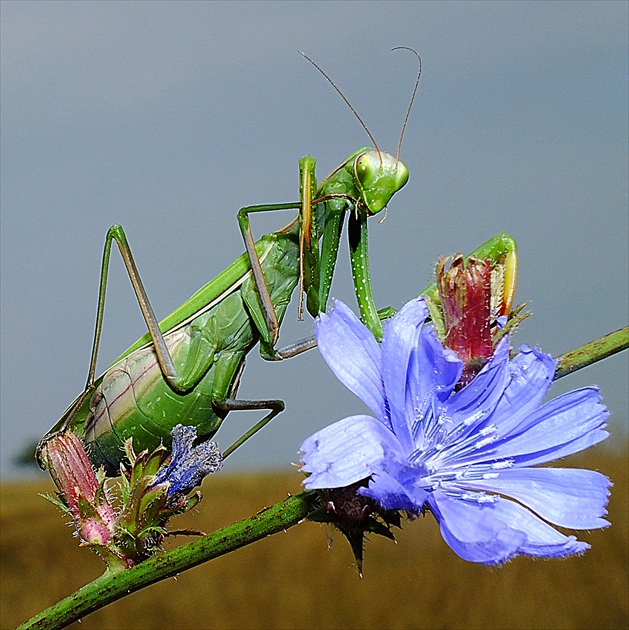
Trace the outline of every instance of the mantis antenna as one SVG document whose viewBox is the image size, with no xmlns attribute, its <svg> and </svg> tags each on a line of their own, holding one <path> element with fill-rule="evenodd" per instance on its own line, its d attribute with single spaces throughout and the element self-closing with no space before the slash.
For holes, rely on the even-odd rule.
<svg viewBox="0 0 629 630">
<path fill-rule="evenodd" d="M 422 61 L 420 56 L 413 48 L 402 46 L 391 48 L 392 51 L 399 50 L 407 50 L 412 52 L 417 58 L 419 62 L 419 70 L 410 101 L 403 124 L 400 136 L 396 158 L 396 162 L 399 162 L 401 147 L 406 127 L 418 88 L 422 70 Z"/>
<path fill-rule="evenodd" d="M 315 62 L 302 51 L 298 51 L 302 56 L 316 68 L 331 85 L 341 97 L 363 127 L 374 146 L 380 158 L 380 162 L 382 165 L 382 160 L 381 153 L 375 139 L 355 109 L 339 88 L 317 63 Z"/>
</svg>

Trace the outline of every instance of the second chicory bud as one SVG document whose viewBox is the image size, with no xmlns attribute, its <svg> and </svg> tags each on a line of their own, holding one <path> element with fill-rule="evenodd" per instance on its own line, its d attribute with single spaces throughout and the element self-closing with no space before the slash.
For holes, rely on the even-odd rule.
<svg viewBox="0 0 629 630">
<path fill-rule="evenodd" d="M 163 539 L 168 533 L 165 525 L 172 516 L 186 512 L 197 504 L 201 498 L 199 491 L 188 496 L 207 474 L 220 470 L 222 457 L 216 444 L 208 440 L 196 444 L 196 428 L 178 425 L 172 431 L 173 452 L 170 456 L 163 446 L 151 452 L 134 453 L 131 438 L 124 444 L 129 466 L 121 466 L 118 499 L 114 507 L 106 490 L 104 470 L 94 471 L 82 440 L 71 431 L 62 432 L 46 440 L 42 447 L 41 458 L 59 489 L 61 501 L 47 497 L 71 515 L 82 545 L 91 547 L 101 555 L 110 569 L 128 568 L 144 560 L 160 549 Z"/>
<path fill-rule="evenodd" d="M 70 431 L 66 431 L 50 438 L 43 446 L 41 453 L 42 460 L 49 471 L 60 493 L 63 503 L 52 500 L 72 516 L 81 544 L 88 546 L 105 547 L 110 543 L 114 535 L 116 514 L 105 490 L 105 477 L 102 472 L 96 473 L 91 465 L 83 444 L 79 437 Z"/>
</svg>

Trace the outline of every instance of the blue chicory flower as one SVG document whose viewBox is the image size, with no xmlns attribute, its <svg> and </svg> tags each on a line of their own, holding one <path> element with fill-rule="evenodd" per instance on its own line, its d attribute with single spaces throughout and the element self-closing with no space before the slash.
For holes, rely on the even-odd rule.
<svg viewBox="0 0 629 630">
<path fill-rule="evenodd" d="M 200 485 L 204 477 L 221 469 L 222 465 L 222 458 L 217 444 L 208 440 L 195 444 L 197 433 L 196 427 L 177 424 L 172 431 L 172 453 L 170 462 L 158 471 L 153 482 L 154 487 L 168 481 L 168 498 L 173 499 L 186 495 L 196 487 Z"/>
<path fill-rule="evenodd" d="M 445 541 L 464 560 L 497 565 L 518 554 L 557 557 L 583 552 L 590 546 L 558 531 L 553 525 L 575 529 L 594 529 L 609 525 L 603 518 L 611 484 L 604 475 L 586 469 L 534 467 L 582 450 L 605 439 L 607 411 L 596 387 L 582 388 L 541 404 L 554 378 L 555 360 L 537 349 L 526 346 L 510 361 L 507 337 L 500 341 L 493 356 L 469 384 L 456 389 L 463 364 L 452 350 L 443 347 L 432 326 L 425 323 L 429 313 L 422 297 L 412 301 L 387 323 L 381 346 L 347 306 L 338 301 L 329 314 L 321 314 L 316 324 L 317 342 L 324 358 L 337 377 L 370 408 L 374 415 L 356 415 L 332 424 L 305 440 L 301 447 L 306 489 L 340 488 L 368 479 L 356 492 L 373 499 L 385 509 L 418 514 L 427 509 L 437 518 Z"/>
</svg>

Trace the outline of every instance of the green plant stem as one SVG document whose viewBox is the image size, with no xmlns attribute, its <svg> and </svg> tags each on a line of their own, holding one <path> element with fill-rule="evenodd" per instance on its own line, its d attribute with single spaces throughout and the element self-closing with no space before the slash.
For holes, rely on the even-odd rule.
<svg viewBox="0 0 629 630">
<path fill-rule="evenodd" d="M 159 554 L 128 570 L 108 571 L 98 578 L 34 617 L 17 630 L 36 628 L 56 629 L 61 628 L 124 596 L 212 559 L 298 524 L 317 509 L 317 492 L 304 492 L 287 499 L 251 517 L 181 546 L 167 553 Z M 558 357 L 557 379 L 608 357 L 629 347 L 629 326 L 581 346 Z"/>
<path fill-rule="evenodd" d="M 623 328 L 587 343 L 575 349 L 565 353 L 559 356 L 555 379 L 556 380 L 594 363 L 602 360 L 629 347 L 629 326 Z"/>
<path fill-rule="evenodd" d="M 109 571 L 21 625 L 18 630 L 35 628 L 42 629 L 55 629 L 62 628 L 122 597 L 157 582 L 176 575 L 185 570 L 271 535 L 285 530 L 301 522 L 317 508 L 317 494 L 313 492 L 304 492 L 287 499 L 253 516 L 193 541 L 166 553 L 159 554 L 127 570 Z"/>
</svg>

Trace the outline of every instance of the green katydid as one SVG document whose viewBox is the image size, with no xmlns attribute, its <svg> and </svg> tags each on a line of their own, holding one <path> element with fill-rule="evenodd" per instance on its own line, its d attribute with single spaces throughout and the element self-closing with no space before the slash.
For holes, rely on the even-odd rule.
<svg viewBox="0 0 629 630">
<path fill-rule="evenodd" d="M 305 341 L 280 351 L 275 349 L 281 322 L 296 284 L 300 281 L 300 316 L 303 295 L 309 312 L 314 316 L 326 309 L 345 214 L 350 210 L 348 224 L 351 262 L 357 300 L 363 320 L 378 337 L 383 330 L 371 292 L 367 252 L 367 217 L 379 213 L 408 180 L 408 170 L 398 158 L 406 122 L 402 129 L 397 158 L 381 151 L 355 110 L 325 73 L 306 57 L 328 80 L 354 112 L 376 148 L 362 148 L 352 153 L 317 187 L 314 170 L 316 161 L 308 155 L 300 160 L 300 202 L 243 207 L 237 215 L 247 251 L 162 321 L 158 322 L 144 289 L 123 228 L 114 224 L 107 233 L 102 263 L 95 334 L 86 386 L 38 446 L 38 454 L 44 442 L 53 435 L 70 428 L 82 436 L 94 465 L 103 465 L 109 474 L 116 474 L 123 458 L 122 443 L 133 435 L 136 451 L 170 443 L 170 430 L 178 423 L 197 426 L 199 440 L 213 437 L 229 410 L 268 409 L 268 414 L 223 453 L 225 457 L 285 408 L 281 400 L 238 400 L 236 395 L 246 356 L 259 341 L 262 358 L 273 360 L 283 359 L 307 350 L 315 344 Z M 112 242 L 116 241 L 149 332 L 123 352 L 99 378 L 94 378 L 101 332 Z M 254 241 L 248 220 L 251 213 L 296 209 L 300 212 L 285 228 Z M 421 73 L 421 65 L 406 117 L 410 112 Z"/>
</svg>

